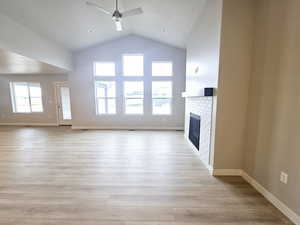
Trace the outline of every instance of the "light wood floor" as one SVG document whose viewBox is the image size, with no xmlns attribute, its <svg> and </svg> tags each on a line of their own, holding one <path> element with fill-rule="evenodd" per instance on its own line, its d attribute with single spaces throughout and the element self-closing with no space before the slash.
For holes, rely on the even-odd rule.
<svg viewBox="0 0 300 225">
<path fill-rule="evenodd" d="M 23 128 L 1 127 L 0 132 L 0 225 L 7 225 L 226 225 L 274 225 L 291 224 L 288 220 L 251 187 L 239 177 L 223 178 L 218 179 L 210 176 L 183 138 L 182 132 L 112 131 L 72 131 L 67 128 Z"/>
</svg>

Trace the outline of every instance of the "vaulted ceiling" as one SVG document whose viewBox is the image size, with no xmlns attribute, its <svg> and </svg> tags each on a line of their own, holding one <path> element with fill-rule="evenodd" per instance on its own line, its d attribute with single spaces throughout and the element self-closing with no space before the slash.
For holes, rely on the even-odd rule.
<svg viewBox="0 0 300 225">
<path fill-rule="evenodd" d="M 124 19 L 124 32 L 116 32 L 114 24 L 110 17 L 86 5 L 84 0 L 0 0 L 0 13 L 4 14 L 19 23 L 47 38 L 61 44 L 66 48 L 73 51 L 80 49 L 115 38 L 132 33 L 143 36 L 175 46 L 184 48 L 189 34 L 202 8 L 203 4 L 206 0 L 120 0 L 120 10 L 125 10 L 138 7 L 143 7 L 144 14 L 134 17 Z M 93 0 L 102 6 L 113 11 L 115 4 L 115 0 Z"/>
<path fill-rule="evenodd" d="M 65 70 L 49 64 L 32 59 L 3 49 L 0 49 L 0 74 L 64 74 L 68 72 Z"/>
</svg>

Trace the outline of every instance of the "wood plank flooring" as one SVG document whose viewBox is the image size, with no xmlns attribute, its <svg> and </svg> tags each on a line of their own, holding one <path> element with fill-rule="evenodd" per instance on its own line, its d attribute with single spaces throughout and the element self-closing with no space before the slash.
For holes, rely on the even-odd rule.
<svg viewBox="0 0 300 225">
<path fill-rule="evenodd" d="M 26 128 L 0 127 L 0 225 L 7 225 L 278 225 L 291 224 L 288 220 L 249 185 L 239 177 L 217 178 L 211 177 L 184 139 L 182 132 L 120 131 L 73 131 L 66 127 L 54 128 Z"/>
</svg>

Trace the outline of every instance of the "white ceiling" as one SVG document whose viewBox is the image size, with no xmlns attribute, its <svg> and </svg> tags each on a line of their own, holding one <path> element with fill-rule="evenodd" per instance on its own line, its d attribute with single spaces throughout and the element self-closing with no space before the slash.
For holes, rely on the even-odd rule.
<svg viewBox="0 0 300 225">
<path fill-rule="evenodd" d="M 51 65 L 35 60 L 29 58 L 21 55 L 17 54 L 1 49 L 0 50 L 0 74 L 63 74 L 67 73 L 67 71 Z"/>
<path fill-rule="evenodd" d="M 4 14 L 17 22 L 46 37 L 61 44 L 72 51 L 80 49 L 108 40 L 132 33 L 143 36 L 175 46 L 185 48 L 187 38 L 202 8 L 203 4 L 206 0 L 120 0 L 120 11 L 138 7 L 142 7 L 144 11 L 144 15 L 124 19 L 124 25 L 125 31 L 116 33 L 114 24 L 109 16 L 101 14 L 99 11 L 86 5 L 84 0 L 0 0 L 0 13 Z M 115 3 L 115 0 L 93 0 L 104 7 L 113 11 Z M 94 32 L 87 32 L 92 29 Z"/>
</svg>

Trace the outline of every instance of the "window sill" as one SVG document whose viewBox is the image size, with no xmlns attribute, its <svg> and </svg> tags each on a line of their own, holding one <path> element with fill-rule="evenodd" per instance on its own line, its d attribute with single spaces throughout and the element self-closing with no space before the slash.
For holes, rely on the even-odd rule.
<svg viewBox="0 0 300 225">
<path fill-rule="evenodd" d="M 23 112 L 12 112 L 12 114 L 19 114 L 17 115 L 21 114 L 25 115 L 38 114 L 44 114 L 44 112 L 27 112 L 29 113 Z"/>
</svg>

